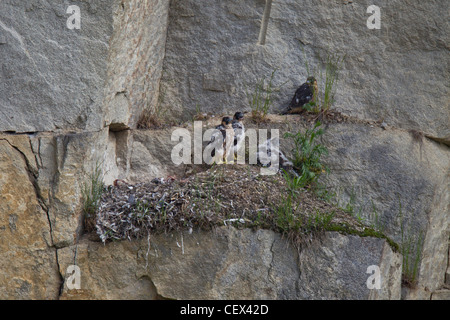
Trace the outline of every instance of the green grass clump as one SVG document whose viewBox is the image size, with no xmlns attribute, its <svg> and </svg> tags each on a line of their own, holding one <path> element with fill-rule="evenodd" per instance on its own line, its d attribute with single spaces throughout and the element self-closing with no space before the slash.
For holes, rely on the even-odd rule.
<svg viewBox="0 0 450 320">
<path fill-rule="evenodd" d="M 271 74 L 271 75 L 266 85 L 266 77 L 261 78 L 256 84 L 252 93 L 250 93 L 246 88 L 246 93 L 249 104 L 251 108 L 252 119 L 257 122 L 260 122 L 264 120 L 271 107 L 273 102 L 272 97 L 273 92 L 276 90 L 273 84 L 273 80 L 276 70 L 276 68 Z"/>
<path fill-rule="evenodd" d="M 331 107 L 335 101 L 335 97 L 337 84 L 339 79 L 339 72 L 342 67 L 342 64 L 345 58 L 345 55 L 341 57 L 337 55 L 333 54 L 328 54 L 326 59 L 325 68 L 325 76 L 324 93 L 323 97 L 319 95 L 318 97 L 321 101 L 320 100 L 321 110 L 327 112 Z"/>
<path fill-rule="evenodd" d="M 321 212 L 318 210 L 312 214 L 298 212 L 299 205 L 295 200 L 298 193 L 304 191 L 305 188 L 315 184 L 320 174 L 324 171 L 325 167 L 321 162 L 321 156 L 329 151 L 324 146 L 317 142 L 316 138 L 325 133 L 318 127 L 322 124 L 318 121 L 312 129 L 308 129 L 305 133 L 299 132 L 295 134 L 289 132 L 285 133 L 285 138 L 292 138 L 294 141 L 294 147 L 292 151 L 293 156 L 292 160 L 295 171 L 299 173 L 294 175 L 283 170 L 283 176 L 286 183 L 286 193 L 282 195 L 280 203 L 273 207 L 275 224 L 281 232 L 287 234 L 294 239 L 294 243 L 302 244 L 306 238 L 315 233 L 328 230 L 335 213 L 334 211 L 330 212 Z"/>
<path fill-rule="evenodd" d="M 423 243 L 423 234 L 421 231 L 417 237 L 415 237 L 410 235 L 406 236 L 402 236 L 402 241 L 400 247 L 403 258 L 403 262 L 402 269 L 403 272 L 402 277 L 403 283 L 410 286 L 415 286 L 417 282 L 418 271 L 419 269 L 419 264 L 421 260 L 421 254 Z"/>
<path fill-rule="evenodd" d="M 105 185 L 103 181 L 103 176 L 101 166 L 98 161 L 93 171 L 89 176 L 88 182 L 83 184 L 82 188 L 83 210 L 85 221 L 85 225 L 86 229 L 91 230 L 94 228 L 95 222 L 95 218 L 100 202 L 103 193 L 105 189 Z"/>
<path fill-rule="evenodd" d="M 328 149 L 317 141 L 317 138 L 324 134 L 323 128 L 319 128 L 321 124 L 318 120 L 312 129 L 308 129 L 305 133 L 300 132 L 300 131 L 294 134 L 289 132 L 284 133 L 284 138 L 291 138 L 294 143 L 294 147 L 291 152 L 293 156 L 292 161 L 294 168 L 299 174 L 305 186 L 310 185 L 317 181 L 318 177 L 324 172 L 328 171 L 327 167 L 321 162 L 321 156 L 328 153 Z"/>
<path fill-rule="evenodd" d="M 300 247 L 319 233 L 330 230 L 331 222 L 335 214 L 335 211 L 329 212 L 322 212 L 318 210 L 312 213 L 299 212 L 298 207 L 294 199 L 294 194 L 288 193 L 278 206 L 273 207 L 273 217 L 275 226 L 277 227 L 279 232 L 288 236 L 296 247 Z"/>
<path fill-rule="evenodd" d="M 317 198 L 330 200 L 337 195 L 332 194 L 317 182 L 320 175 L 330 170 L 321 162 L 321 156 L 328 153 L 327 148 L 318 142 L 317 138 L 325 133 L 320 127 L 321 123 L 317 121 L 313 128 L 302 132 L 293 133 L 287 132 L 284 137 L 293 139 L 294 143 L 291 160 L 298 175 L 292 175 L 284 170 L 283 176 L 286 183 L 286 193 L 282 195 L 280 203 L 273 207 L 275 224 L 281 232 L 287 234 L 298 243 L 304 243 L 304 238 L 325 231 L 334 231 L 346 234 L 357 235 L 361 237 L 373 237 L 385 239 L 395 252 L 400 252 L 403 248 L 383 233 L 378 213 L 372 201 L 372 217 L 373 221 L 370 225 L 366 225 L 367 221 L 362 217 L 362 208 L 355 212 L 355 202 L 356 194 L 352 188 L 350 200 L 344 207 L 335 204 L 335 210 L 328 209 L 328 213 L 316 211 L 312 215 L 298 210 L 299 205 L 296 198 L 299 193 L 309 191 L 314 193 Z M 346 213 L 357 220 L 353 225 L 346 223 L 337 223 L 332 221 L 337 211 Z"/>
<path fill-rule="evenodd" d="M 404 284 L 408 286 L 413 287 L 417 284 L 417 279 L 420 262 L 422 257 L 421 256 L 424 238 L 422 230 L 417 236 L 412 235 L 411 230 L 408 233 L 405 229 L 403 218 L 402 205 L 399 198 L 399 213 L 401 233 L 401 238 L 400 251 L 403 257 L 402 274 L 402 280 Z"/>
</svg>

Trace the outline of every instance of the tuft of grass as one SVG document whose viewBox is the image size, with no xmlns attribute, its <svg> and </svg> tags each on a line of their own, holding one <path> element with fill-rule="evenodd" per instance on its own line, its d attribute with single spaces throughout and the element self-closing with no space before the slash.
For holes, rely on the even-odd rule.
<svg viewBox="0 0 450 320">
<path fill-rule="evenodd" d="M 402 274 L 402 281 L 406 286 L 413 287 L 417 284 L 417 279 L 421 256 L 424 238 L 422 230 L 417 236 L 412 235 L 410 232 L 406 232 L 403 219 L 403 215 L 401 201 L 399 198 L 399 216 L 400 220 L 401 236 L 400 251 L 403 257 Z"/>
<path fill-rule="evenodd" d="M 284 137 L 294 139 L 293 157 L 292 161 L 294 168 L 299 174 L 294 176 L 283 169 L 283 176 L 286 183 L 287 193 L 283 194 L 281 199 L 280 204 L 273 206 L 275 225 L 283 232 L 298 240 L 293 241 L 301 243 L 304 236 L 316 231 L 324 230 L 331 220 L 333 215 L 325 215 L 318 211 L 311 217 L 307 218 L 303 215 L 297 213 L 299 204 L 295 205 L 294 197 L 303 189 L 313 184 L 317 179 L 324 169 L 324 165 L 319 161 L 322 154 L 327 152 L 326 148 L 318 143 L 315 138 L 323 134 L 323 130 L 317 128 L 321 125 L 318 121 L 312 130 L 308 130 L 304 133 L 298 132 L 294 134 L 286 131 Z"/>
<path fill-rule="evenodd" d="M 154 109 L 144 109 L 141 114 L 137 124 L 137 128 L 140 129 L 155 129 L 163 127 L 166 123 L 167 122 L 166 115 L 167 110 L 163 110 L 159 105 Z"/>
<path fill-rule="evenodd" d="M 400 247 L 403 258 L 402 273 L 402 280 L 404 284 L 408 286 L 413 287 L 417 284 L 417 279 L 420 261 L 421 261 L 421 253 L 423 245 L 423 234 L 421 231 L 417 237 L 410 235 L 406 237 L 402 237 L 402 241 Z"/>
<path fill-rule="evenodd" d="M 363 211 L 363 206 L 359 207 L 358 211 L 355 211 L 356 203 L 356 193 L 354 189 L 354 186 L 352 186 L 352 189 L 350 193 L 350 198 L 345 207 L 342 207 L 342 210 L 347 213 L 351 215 L 360 222 L 362 223 L 366 222 L 363 220 L 365 220 L 362 215 Z"/>
<path fill-rule="evenodd" d="M 197 177 L 193 183 L 192 196 L 193 208 L 193 212 L 196 212 L 200 217 L 202 219 L 208 220 L 208 216 L 213 215 L 218 216 L 221 210 L 221 199 L 220 194 L 217 193 L 216 186 L 223 181 L 224 175 L 223 171 L 218 170 L 213 174 L 209 175 L 205 181 L 199 182 Z"/>
<path fill-rule="evenodd" d="M 193 116 L 192 117 L 192 121 L 202 121 L 207 119 L 208 117 L 206 113 L 202 112 L 201 108 L 198 103 L 196 103 L 195 110 L 195 112 Z"/>
<path fill-rule="evenodd" d="M 266 77 L 261 78 L 256 84 L 252 93 L 248 92 L 246 87 L 246 93 L 248 101 L 252 111 L 251 110 L 252 119 L 256 122 L 260 122 L 264 121 L 267 114 L 273 103 L 272 96 L 273 92 L 277 89 L 273 85 L 273 80 L 276 70 L 276 69 L 272 72 L 267 84 L 266 81 Z"/>
<path fill-rule="evenodd" d="M 423 143 L 424 135 L 423 131 L 416 130 L 414 129 L 410 129 L 409 131 L 412 136 L 414 140 L 422 144 Z"/>
<path fill-rule="evenodd" d="M 280 204 L 273 207 L 276 225 L 281 232 L 288 235 L 293 243 L 300 246 L 317 235 L 324 231 L 336 231 L 345 234 L 351 234 L 363 237 L 373 237 L 385 239 L 395 252 L 400 252 L 402 247 L 383 233 L 378 212 L 372 201 L 372 226 L 364 226 L 365 221 L 362 216 L 362 206 L 356 213 L 355 206 L 356 194 L 353 187 L 350 196 L 350 201 L 343 207 L 339 207 L 339 202 L 334 205 L 337 210 L 341 210 L 358 220 L 359 227 L 351 226 L 346 223 L 336 223 L 332 221 L 337 211 L 323 212 L 317 211 L 313 214 L 305 215 L 297 212 L 298 207 L 295 203 L 294 198 L 298 192 L 307 187 L 319 198 L 330 202 L 336 197 L 336 193 L 331 192 L 324 186 L 317 183 L 318 177 L 324 172 L 329 172 L 328 168 L 321 162 L 321 156 L 328 153 L 327 148 L 318 142 L 317 138 L 324 134 L 323 129 L 319 128 L 321 124 L 318 120 L 312 129 L 308 129 L 305 133 L 299 132 L 295 134 L 288 132 L 283 137 L 294 139 L 294 146 L 292 150 L 294 169 L 300 174 L 294 177 L 283 170 L 283 176 L 286 183 L 287 193 L 282 196 Z M 417 268 L 417 262 L 415 262 L 415 268 Z"/>
<path fill-rule="evenodd" d="M 299 204 L 295 204 L 294 195 L 293 193 L 288 192 L 283 198 L 279 204 L 273 207 L 273 222 L 279 232 L 287 236 L 298 249 L 302 246 L 321 233 L 331 229 L 331 222 L 335 214 L 335 211 L 329 212 L 321 212 L 317 210 L 313 213 L 308 214 L 299 212 L 298 208 Z"/>
<path fill-rule="evenodd" d="M 298 219 L 299 216 L 296 213 L 298 205 L 294 207 L 294 203 L 292 198 L 292 194 L 287 194 L 283 199 L 280 204 L 274 208 L 274 218 L 276 226 L 284 232 L 288 233 L 293 229 L 298 229 L 301 224 L 301 220 Z"/>
<path fill-rule="evenodd" d="M 371 203 L 372 211 L 369 217 L 369 220 L 371 224 L 371 227 L 382 232 L 386 231 L 385 230 L 385 226 L 382 223 L 377 209 L 373 202 L 373 200 L 371 200 Z"/>
<path fill-rule="evenodd" d="M 85 227 L 88 231 L 94 230 L 95 226 L 95 219 L 99 206 L 102 195 L 105 189 L 105 185 L 103 181 L 103 176 L 101 168 L 101 164 L 97 162 L 93 172 L 89 175 L 88 182 L 84 183 L 82 187 L 83 211 L 84 215 Z"/>
<path fill-rule="evenodd" d="M 335 214 L 335 211 L 327 212 L 323 213 L 318 210 L 317 209 L 315 213 L 308 216 L 306 226 L 306 230 L 310 230 L 312 232 L 322 231 L 326 231 L 330 230 L 331 222 Z"/>
<path fill-rule="evenodd" d="M 174 125 L 173 121 L 169 120 L 168 112 L 168 108 L 163 107 L 163 104 L 166 92 L 165 88 L 161 87 L 156 106 L 153 108 L 148 107 L 143 110 L 138 120 L 137 125 L 137 129 L 156 129 L 164 127 L 166 125 Z"/>
<path fill-rule="evenodd" d="M 336 193 L 328 188 L 325 184 L 321 183 L 317 180 L 313 186 L 311 186 L 311 190 L 317 198 L 322 200 L 328 203 L 333 203 L 333 199 L 337 198 L 336 197 Z"/>
<path fill-rule="evenodd" d="M 283 170 L 283 176 L 286 183 L 287 192 L 282 195 L 279 204 L 272 206 L 274 224 L 282 234 L 286 234 L 294 245 L 299 248 L 320 233 L 328 230 L 336 211 L 328 212 L 321 212 L 318 210 L 311 214 L 301 213 L 298 209 L 300 204 L 295 201 L 296 195 L 306 187 L 310 182 L 308 175 L 304 174 L 297 176 L 289 174 L 287 171 Z"/>
<path fill-rule="evenodd" d="M 339 72 L 345 59 L 345 55 L 341 57 L 336 54 L 332 54 L 328 53 L 327 56 L 325 66 L 325 75 L 324 94 L 320 102 L 322 111 L 327 112 L 331 107 L 335 101 L 336 88 L 339 78 Z M 319 100 L 321 97 L 319 94 Z"/>
<path fill-rule="evenodd" d="M 150 110 L 148 109 L 144 109 L 138 121 L 137 126 L 138 129 L 147 129 L 156 128 L 160 127 L 162 123 L 161 122 L 159 118 Z"/>
<path fill-rule="evenodd" d="M 328 169 L 321 161 L 321 156 L 328 153 L 328 149 L 317 141 L 317 138 L 324 134 L 323 128 L 319 128 L 321 124 L 318 120 L 312 129 L 308 129 L 305 133 L 299 132 L 295 133 L 287 132 L 284 134 L 284 138 L 291 138 L 294 142 L 294 147 L 292 150 L 293 157 L 292 161 L 294 168 L 299 174 L 305 185 L 310 185 L 317 181 L 318 177 L 324 172 L 328 171 Z"/>
<path fill-rule="evenodd" d="M 299 189 L 304 188 L 307 184 L 306 176 L 304 175 L 298 176 L 292 175 L 285 170 L 283 169 L 282 173 L 287 185 L 287 190 L 289 194 L 293 195 L 298 192 Z"/>
</svg>

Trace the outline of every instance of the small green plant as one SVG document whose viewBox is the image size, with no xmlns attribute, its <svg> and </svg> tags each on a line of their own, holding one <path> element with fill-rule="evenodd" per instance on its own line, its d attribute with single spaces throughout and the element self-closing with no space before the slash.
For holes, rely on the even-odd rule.
<svg viewBox="0 0 450 320">
<path fill-rule="evenodd" d="M 353 186 L 352 185 L 352 189 L 350 193 L 350 198 L 346 205 L 344 207 L 340 208 L 345 212 L 351 215 L 355 218 L 360 222 L 364 223 L 364 219 L 362 215 L 363 210 L 363 206 L 360 206 L 358 211 L 355 210 L 356 204 L 356 193 Z"/>
<path fill-rule="evenodd" d="M 421 259 L 421 254 L 423 243 L 423 233 L 419 231 L 419 235 L 416 237 L 410 235 L 403 237 L 402 235 L 402 241 L 400 245 L 401 253 L 403 257 L 403 264 L 402 269 L 403 275 L 403 282 L 410 286 L 416 285 L 419 266 Z"/>
<path fill-rule="evenodd" d="M 273 85 L 273 80 L 276 70 L 276 68 L 272 73 L 269 80 L 266 85 L 266 77 L 264 77 L 257 82 L 253 91 L 250 94 L 246 88 L 246 93 L 252 112 L 252 117 L 255 121 L 259 122 L 264 120 L 272 104 L 272 94 L 275 89 Z"/>
<path fill-rule="evenodd" d="M 325 70 L 325 78 L 324 93 L 323 97 L 320 102 L 321 107 L 322 111 L 327 112 L 331 107 L 335 100 L 336 88 L 339 78 L 339 72 L 342 67 L 343 62 L 345 59 L 345 55 L 341 57 L 337 55 L 333 54 L 328 54 L 326 59 Z M 321 98 L 319 94 L 319 99 Z"/>
<path fill-rule="evenodd" d="M 82 189 L 83 206 L 83 210 L 85 221 L 85 226 L 87 230 L 93 230 L 95 222 L 95 217 L 99 206 L 100 200 L 104 191 L 105 187 L 103 180 L 103 176 L 100 163 L 98 161 L 93 171 L 89 176 L 88 182 L 83 184 Z"/>
<path fill-rule="evenodd" d="M 293 175 L 283 169 L 282 173 L 287 185 L 287 189 L 290 194 L 293 195 L 300 189 L 305 187 L 307 181 L 306 180 L 306 176 L 304 175 L 298 176 L 300 175 Z"/>
<path fill-rule="evenodd" d="M 328 169 L 321 161 L 321 156 L 328 153 L 328 148 L 317 142 L 317 138 L 324 133 L 323 129 L 318 127 L 322 124 L 318 121 L 312 129 L 308 129 L 305 133 L 299 132 L 294 134 L 289 132 L 284 133 L 284 138 L 291 138 L 294 142 L 294 147 L 292 150 L 293 157 L 292 161 L 295 169 L 299 174 L 305 185 L 310 185 L 314 183 L 322 173 L 327 171 Z"/>
<path fill-rule="evenodd" d="M 150 214 L 151 210 L 151 207 L 145 201 L 137 200 L 136 202 L 135 209 L 135 213 L 138 218 L 143 218 L 149 214 Z"/>
<path fill-rule="evenodd" d="M 207 119 L 208 117 L 206 113 L 202 112 L 200 105 L 197 103 L 196 102 L 195 108 L 195 112 L 193 116 L 192 117 L 192 121 L 202 121 Z"/>
<path fill-rule="evenodd" d="M 422 231 L 421 230 L 417 236 L 411 235 L 411 230 L 408 232 L 406 232 L 403 219 L 402 205 L 399 197 L 399 216 L 400 220 L 401 236 L 400 251 L 403 257 L 402 273 L 402 277 L 403 283 L 409 286 L 413 287 L 416 285 L 419 266 L 421 259 L 421 254 L 424 240 Z"/>
<path fill-rule="evenodd" d="M 381 220 L 377 209 L 373 201 L 374 200 L 371 200 L 372 212 L 369 217 L 369 219 L 371 222 L 371 227 L 376 230 L 380 230 L 378 231 L 383 232 L 385 231 L 385 226 L 383 225 Z"/>
<path fill-rule="evenodd" d="M 299 222 L 296 218 L 296 212 L 299 205 L 295 206 L 292 198 L 293 198 L 291 194 L 287 194 L 281 201 L 281 203 L 277 206 L 275 206 L 275 222 L 278 228 L 286 232 L 287 232 L 294 228 L 298 227 Z"/>
<path fill-rule="evenodd" d="M 298 210 L 300 203 L 296 200 L 299 190 L 303 189 L 309 182 L 307 173 L 300 175 L 293 175 L 284 170 L 283 171 L 283 176 L 286 182 L 287 193 L 283 194 L 278 205 L 273 206 L 274 216 L 274 221 L 279 230 L 288 235 L 296 246 L 301 245 L 307 237 L 313 233 L 324 231 L 329 227 L 336 212 L 327 213 L 321 212 L 318 210 L 312 214 L 303 213 Z"/>
<path fill-rule="evenodd" d="M 163 110 L 159 105 L 154 109 L 144 109 L 141 114 L 137 124 L 137 128 L 140 129 L 151 129 L 160 128 L 164 125 L 166 120 L 165 118 L 167 110 L 167 109 Z"/>
<path fill-rule="evenodd" d="M 281 201 L 279 205 L 274 206 L 274 220 L 275 224 L 279 230 L 290 238 L 294 245 L 298 247 L 311 239 L 311 235 L 317 234 L 330 229 L 332 225 L 332 220 L 335 215 L 335 211 L 329 212 L 321 212 L 318 210 L 313 214 L 301 213 L 298 209 L 300 204 L 295 202 L 294 194 L 288 192 Z"/>
<path fill-rule="evenodd" d="M 323 213 L 318 210 L 313 214 L 309 215 L 307 219 L 306 230 L 310 232 L 328 230 L 332 220 L 335 215 L 335 211 L 334 211 L 327 213 Z"/>
</svg>

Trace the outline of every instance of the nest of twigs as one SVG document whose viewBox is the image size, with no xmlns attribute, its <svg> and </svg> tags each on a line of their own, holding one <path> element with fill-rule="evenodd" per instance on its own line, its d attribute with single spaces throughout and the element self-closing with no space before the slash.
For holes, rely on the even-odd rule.
<svg viewBox="0 0 450 320">
<path fill-rule="evenodd" d="M 217 226 L 230 225 L 240 228 L 246 227 L 270 229 L 284 233 L 287 229 L 281 230 L 276 215 L 276 207 L 281 205 L 286 192 L 286 182 L 281 174 L 271 175 L 261 175 L 260 167 L 248 165 L 220 165 L 183 179 L 155 179 L 148 183 L 131 184 L 121 181 L 107 188 L 102 196 L 95 222 L 95 230 L 102 241 L 118 240 L 138 238 L 146 236 L 150 233 L 160 233 L 186 229 L 189 233 L 195 228 L 207 230 Z M 318 199 L 310 192 L 305 190 L 296 194 L 295 201 L 296 215 L 302 215 L 306 217 L 312 212 L 334 212 L 333 221 L 337 223 L 353 223 L 353 219 L 327 202 Z"/>
<path fill-rule="evenodd" d="M 195 227 L 206 229 L 219 225 L 234 224 L 248 224 L 254 215 L 268 213 L 270 209 L 270 204 L 274 202 L 276 193 L 267 191 L 282 187 L 284 182 L 281 176 L 264 176 L 259 174 L 259 168 L 249 166 L 245 169 L 241 166 L 233 166 L 221 165 L 182 180 L 174 179 L 155 179 L 151 182 L 131 185 L 121 181 L 107 188 L 102 196 L 95 224 L 97 233 L 103 241 L 110 240 L 130 239 L 143 236 L 150 232 L 167 232 L 183 229 L 191 230 Z"/>
</svg>

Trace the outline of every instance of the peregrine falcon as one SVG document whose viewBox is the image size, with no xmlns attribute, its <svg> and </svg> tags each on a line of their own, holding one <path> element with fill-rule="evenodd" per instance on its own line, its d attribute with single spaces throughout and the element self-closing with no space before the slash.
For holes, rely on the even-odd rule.
<svg viewBox="0 0 450 320">
<path fill-rule="evenodd" d="M 232 117 L 223 117 L 221 124 L 214 128 L 220 131 L 212 135 L 210 143 L 212 143 L 218 138 L 222 135 L 222 139 L 223 143 L 217 149 L 217 155 L 214 148 L 212 151 L 211 155 L 215 163 L 220 163 L 224 162 L 226 163 L 230 153 L 233 149 L 232 146 L 234 139 L 234 131 L 232 127 Z"/>
<path fill-rule="evenodd" d="M 287 110 L 281 114 L 290 114 L 301 113 L 305 110 L 304 105 L 311 102 L 316 102 L 318 91 L 317 80 L 313 77 L 308 77 L 306 82 L 299 87 L 296 91 L 292 100 L 289 105 Z"/>
<path fill-rule="evenodd" d="M 232 126 L 234 130 L 234 145 L 233 152 L 236 157 L 238 152 L 239 151 L 245 139 L 245 135 L 244 130 L 245 130 L 243 122 L 244 114 L 241 112 L 236 112 L 233 118 Z"/>
<path fill-rule="evenodd" d="M 283 169 L 289 169 L 293 167 L 293 163 L 286 157 L 284 153 L 280 150 L 279 141 L 275 141 L 275 138 L 271 138 L 266 140 L 266 142 L 258 145 L 257 157 L 257 162 L 265 167 L 269 167 L 272 165 L 269 160 L 268 164 L 267 161 L 271 158 L 272 154 L 278 155 L 279 166 Z M 278 144 L 278 148 L 274 147 Z"/>
</svg>

